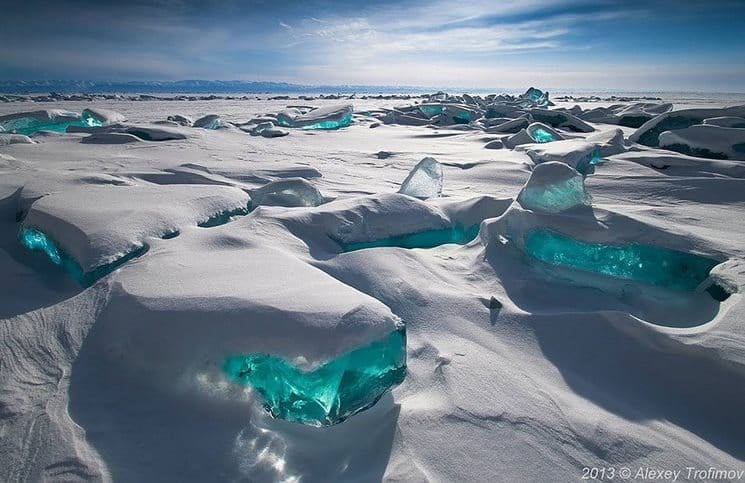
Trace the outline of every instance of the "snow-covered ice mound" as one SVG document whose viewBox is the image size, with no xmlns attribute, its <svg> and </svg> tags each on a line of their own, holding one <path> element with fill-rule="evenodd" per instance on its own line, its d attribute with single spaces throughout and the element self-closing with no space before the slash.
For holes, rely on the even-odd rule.
<svg viewBox="0 0 745 483">
<path fill-rule="evenodd" d="M 741 117 L 745 116 L 745 105 L 719 109 L 688 109 L 669 112 L 655 117 L 646 122 L 636 131 L 631 135 L 629 139 L 634 142 L 648 146 L 655 147 L 659 146 L 659 140 L 660 134 L 666 131 L 671 131 L 688 128 L 694 125 L 703 123 L 707 119 L 721 117 Z"/>
<path fill-rule="evenodd" d="M 324 199 L 319 190 L 304 178 L 288 178 L 269 183 L 257 189 L 251 191 L 251 196 L 252 206 L 266 205 L 291 207 L 312 206 L 317 206 L 323 203 Z"/>
<path fill-rule="evenodd" d="M 672 131 L 665 131 L 659 135 L 659 147 L 694 156 L 718 159 L 726 159 L 745 160 L 745 128 L 733 128 L 702 124 Z"/>
<path fill-rule="evenodd" d="M 197 119 L 193 124 L 193 127 L 208 129 L 214 130 L 220 128 L 223 124 L 223 122 L 219 115 L 213 114 L 209 114 Z"/>
<path fill-rule="evenodd" d="M 179 231 L 187 226 L 211 224 L 212 220 L 236 214 L 246 214 L 249 195 L 237 188 L 188 185 L 166 186 L 122 186 L 112 190 L 97 185 L 48 195 L 34 202 L 23 222 L 20 234 L 21 241 L 28 249 L 44 251 L 53 263 L 66 266 L 80 282 L 90 283 L 132 257 L 143 252 L 149 237 L 159 237 Z"/>
<path fill-rule="evenodd" d="M 100 122 L 92 116 L 81 117 L 81 115 L 76 113 L 60 110 L 38 110 L 40 111 L 22 112 L 0 116 L 0 125 L 5 131 L 24 135 L 30 135 L 43 130 L 63 132 L 70 126 L 101 126 Z"/>
<path fill-rule="evenodd" d="M 610 295 L 613 304 L 620 303 L 627 305 L 626 309 L 641 319 L 663 326 L 684 327 L 706 324 L 716 315 L 721 297 L 717 296 L 716 280 L 710 276 L 713 269 L 723 261 L 721 254 L 712 253 L 705 255 L 700 252 L 705 248 L 702 242 L 659 231 L 621 215 L 596 208 L 583 212 L 529 211 L 514 203 L 504 214 L 493 220 L 487 220 L 482 228 L 481 238 L 489 247 L 493 257 L 511 257 L 516 263 L 529 265 L 539 277 L 542 272 L 551 286 L 562 283 L 577 287 L 593 287 Z"/>
<path fill-rule="evenodd" d="M 738 468 L 745 459 L 745 298 L 744 164 L 736 159 L 704 159 L 626 139 L 641 120 L 673 117 L 669 104 L 644 100 L 559 99 L 531 90 L 523 94 L 390 96 L 302 96 L 298 100 L 334 112 L 340 102 L 354 102 L 353 126 L 325 135 L 283 127 L 290 135 L 275 141 L 247 134 L 264 123 L 280 124 L 315 112 L 287 97 L 215 99 L 211 96 L 100 98 L 130 119 L 103 126 L 69 126 L 63 134 L 33 133 L 35 143 L 0 145 L 0 477 L 6 481 L 483 481 L 576 481 L 585 467 Z M 691 136 L 688 129 L 741 130 L 739 109 L 707 109 L 690 124 L 661 126 L 654 143 L 683 134 L 690 146 L 713 147 L 714 136 Z M 448 196 L 420 199 L 396 192 L 412 166 L 425 157 L 437 158 Z M 79 285 L 49 259 L 111 272 Z M 188 126 L 207 111 L 238 127 L 209 132 Z M 95 103 L 66 98 L 38 101 L 79 112 Z M 541 143 L 527 132 L 535 122 L 564 138 Z M 4 96 L 0 116 L 20 110 L 16 101 Z M 517 133 L 529 143 L 511 150 L 506 140 Z M 27 251 L 17 237 L 27 227 L 27 243 L 46 253 Z M 585 177 L 573 167 L 590 166 L 597 172 Z M 231 218 L 232 207 L 246 213 L 250 197 L 252 212 Z M 99 111 L 97 123 L 116 119 Z M 607 162 L 591 165 L 597 153 Z"/>
<path fill-rule="evenodd" d="M 154 386 L 172 390 L 181 380 L 199 390 L 199 380 L 221 378 L 255 388 L 264 407 L 276 417 L 313 425 L 335 424 L 375 403 L 389 388 L 401 382 L 405 373 L 405 335 L 403 323 L 384 304 L 346 285 L 288 253 L 269 247 L 271 226 L 250 217 L 207 233 L 188 231 L 175 240 L 161 241 L 137 264 L 120 269 L 109 302 L 101 317 L 95 346 L 124 370 L 145 378 Z"/>
<path fill-rule="evenodd" d="M 541 144 L 532 144 L 520 145 L 517 149 L 525 152 L 535 164 L 538 164 L 551 161 L 556 161 L 564 163 L 570 166 L 584 175 L 590 174 L 594 168 L 602 159 L 599 148 L 595 144 L 580 140 L 564 140 Z"/>
<path fill-rule="evenodd" d="M 342 104 L 317 108 L 302 114 L 299 110 L 290 110 L 281 112 L 277 117 L 278 124 L 281 126 L 308 129 L 336 129 L 347 126 L 352 122 L 353 114 L 353 106 L 350 104 Z"/>
</svg>

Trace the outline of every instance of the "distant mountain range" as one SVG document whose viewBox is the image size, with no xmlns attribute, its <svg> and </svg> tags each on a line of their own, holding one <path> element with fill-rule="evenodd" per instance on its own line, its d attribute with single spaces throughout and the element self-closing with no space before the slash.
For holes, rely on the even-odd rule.
<svg viewBox="0 0 745 483">
<path fill-rule="evenodd" d="M 57 92 L 62 93 L 345 93 L 398 93 L 431 92 L 431 88 L 404 86 L 325 85 L 304 85 L 279 82 L 244 81 L 194 80 L 166 81 L 102 81 L 68 80 L 18 81 L 0 81 L 0 92 L 24 94 Z"/>
</svg>

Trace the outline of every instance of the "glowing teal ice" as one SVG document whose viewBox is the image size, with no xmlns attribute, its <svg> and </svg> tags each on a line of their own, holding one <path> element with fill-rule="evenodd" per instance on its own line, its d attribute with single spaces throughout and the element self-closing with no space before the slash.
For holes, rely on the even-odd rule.
<svg viewBox="0 0 745 483">
<path fill-rule="evenodd" d="M 425 231 L 421 232 L 401 235 L 370 241 L 347 243 L 340 243 L 344 252 L 348 252 L 363 249 L 383 247 L 397 247 L 410 249 L 417 248 L 433 248 L 445 244 L 465 244 L 473 240 L 478 235 L 479 229 L 479 223 L 466 228 L 458 225 L 442 229 Z"/>
<path fill-rule="evenodd" d="M 261 397 L 264 407 L 273 417 L 314 426 L 326 426 L 340 423 L 349 417 L 374 405 L 386 391 L 404 380 L 406 373 L 406 329 L 402 327 L 383 338 L 333 359 L 312 370 L 304 371 L 282 358 L 266 354 L 233 355 L 226 359 L 223 367 L 226 374 L 233 380 L 253 387 Z"/>
<path fill-rule="evenodd" d="M 62 251 L 52 239 L 44 233 L 34 228 L 23 228 L 19 233 L 19 240 L 24 247 L 31 251 L 39 251 L 45 253 L 49 260 L 53 263 L 62 267 L 79 283 L 84 286 L 92 285 L 95 281 L 109 274 L 125 263 L 143 254 L 147 251 L 148 247 L 143 245 L 135 249 L 123 256 L 113 262 L 96 267 L 90 271 L 86 272 L 70 257 Z"/>
<path fill-rule="evenodd" d="M 429 118 L 440 114 L 444 112 L 444 105 L 438 104 L 424 104 L 419 106 L 419 110 L 426 116 Z"/>
<path fill-rule="evenodd" d="M 347 112 L 342 118 L 337 120 L 331 119 L 321 121 L 308 125 L 302 126 L 302 129 L 311 130 L 328 130 L 342 128 L 350 125 L 352 120 L 352 114 Z"/>
<path fill-rule="evenodd" d="M 234 217 L 247 215 L 250 211 L 250 206 L 245 207 L 241 207 L 231 210 L 227 210 L 214 214 L 205 220 L 198 223 L 198 226 L 204 228 L 209 228 L 219 226 L 227 223 Z"/>
<path fill-rule="evenodd" d="M 85 116 L 87 117 L 74 120 L 63 118 L 63 120 L 47 119 L 41 119 L 33 117 L 24 117 L 10 120 L 3 123 L 1 127 L 6 131 L 24 135 L 31 135 L 43 130 L 64 133 L 69 126 L 86 127 L 94 127 L 102 125 L 100 121 L 90 116 Z"/>
<path fill-rule="evenodd" d="M 32 251 L 43 251 L 54 264 L 58 265 L 62 265 L 62 259 L 59 251 L 55 243 L 43 233 L 34 229 L 23 229 L 19 236 L 23 246 Z"/>
<path fill-rule="evenodd" d="M 576 176 L 558 181 L 552 184 L 543 186 L 535 186 L 528 184 L 520 193 L 518 197 L 519 203 L 526 209 L 551 213 L 557 213 L 577 206 L 581 206 L 587 204 L 588 198 L 584 188 L 583 178 L 579 173 Z"/>
<path fill-rule="evenodd" d="M 545 143 L 550 142 L 556 140 L 553 134 L 546 130 L 541 128 L 537 128 L 529 133 L 531 138 L 538 143 Z"/>
<path fill-rule="evenodd" d="M 680 291 L 692 291 L 709 276 L 709 271 L 720 262 L 705 257 L 664 248 L 640 244 L 610 245 L 579 241 L 549 229 L 535 229 L 525 236 L 525 248 L 528 254 L 546 263 L 585 271 L 598 273 Z"/>
</svg>

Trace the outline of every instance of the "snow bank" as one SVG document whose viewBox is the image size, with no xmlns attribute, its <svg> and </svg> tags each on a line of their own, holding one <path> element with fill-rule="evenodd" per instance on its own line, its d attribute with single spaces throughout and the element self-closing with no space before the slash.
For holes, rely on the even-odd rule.
<svg viewBox="0 0 745 483">
<path fill-rule="evenodd" d="M 38 230 L 53 240 L 59 249 L 71 257 L 84 272 L 90 272 L 101 266 L 110 264 L 145 245 L 149 237 L 159 237 L 208 220 L 218 214 L 246 208 L 250 197 L 240 189 L 228 187 L 188 185 L 171 185 L 167 186 L 120 186 L 112 188 L 103 186 L 89 186 L 48 195 L 34 202 L 23 222 L 23 228 Z"/>
</svg>

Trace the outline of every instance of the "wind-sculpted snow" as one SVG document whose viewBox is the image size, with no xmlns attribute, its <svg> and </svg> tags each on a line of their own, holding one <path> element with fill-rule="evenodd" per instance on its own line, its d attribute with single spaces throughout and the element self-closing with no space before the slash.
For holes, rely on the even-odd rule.
<svg viewBox="0 0 745 483">
<path fill-rule="evenodd" d="M 402 183 L 398 193 L 400 193 L 422 199 L 438 197 L 441 195 L 443 188 L 443 175 L 442 166 L 434 158 L 426 157 L 417 164 Z"/>
<path fill-rule="evenodd" d="M 745 129 L 703 124 L 661 133 L 659 137 L 659 146 L 664 149 L 668 149 L 689 155 L 714 159 L 726 159 L 745 160 Z"/>
<path fill-rule="evenodd" d="M 353 106 L 349 104 L 344 104 L 340 105 L 334 105 L 313 109 L 306 112 L 302 112 L 296 109 L 281 112 L 277 117 L 278 124 L 281 126 L 314 130 L 325 130 L 342 128 L 347 126 L 352 122 L 353 114 Z"/>
<path fill-rule="evenodd" d="M 96 108 L 86 108 L 81 114 L 60 110 L 46 110 L 27 112 L 22 112 L 8 115 L 0 116 L 0 131 L 4 131 L 24 135 L 31 135 L 41 131 L 65 132 L 69 127 L 99 127 L 126 121 L 126 117 L 114 111 Z"/>
<path fill-rule="evenodd" d="M 689 109 L 669 112 L 658 116 L 651 119 L 638 128 L 639 129 L 630 136 L 629 140 L 651 147 L 655 147 L 659 146 L 660 134 L 666 131 L 673 131 L 687 128 L 697 124 L 703 123 L 706 119 L 720 117 L 741 117 L 745 116 L 745 105 L 719 109 Z"/>
<path fill-rule="evenodd" d="M 95 186 L 48 195 L 33 203 L 23 222 L 21 241 L 29 248 L 43 245 L 46 239 L 55 249 L 45 251 L 53 263 L 70 265 L 66 260 L 73 262 L 79 269 L 79 273 L 72 269 L 73 276 L 80 280 L 93 280 L 96 275 L 106 271 L 101 269 L 141 251 L 149 237 L 157 237 L 196 224 L 215 225 L 209 221 L 216 216 L 246 214 L 249 197 L 245 192 L 236 188 L 187 185 L 167 186 L 123 186 L 110 190 L 105 187 Z M 37 244 L 33 236 L 26 235 L 40 233 L 44 238 Z M 56 249 L 66 254 L 63 260 L 53 254 Z"/>
<path fill-rule="evenodd" d="M 85 114 L 107 126 L 68 126 L 64 132 L 0 133 L 0 447 L 0 481 L 493 481 L 577 481 L 584 467 L 738 468 L 745 459 L 745 303 L 744 218 L 745 166 L 737 158 L 743 109 L 716 107 L 737 101 L 735 94 L 691 114 L 652 96 L 556 98 L 534 89 L 509 94 L 343 95 L 162 96 L 70 95 L 0 96 L 0 117 L 37 105 Z M 299 117 L 339 111 L 354 103 L 349 126 L 325 132 L 292 126 Z M 425 157 L 437 158 L 436 176 L 425 176 L 426 200 L 396 192 L 413 167 Z M 190 126 L 207 112 L 220 117 L 225 127 L 214 131 Z M 98 104 L 126 115 L 127 121 L 97 108 Z M 290 134 L 269 139 L 272 129 Z M 436 181 L 447 180 L 440 197 Z M 682 127 L 665 119 L 683 117 Z"/>
<path fill-rule="evenodd" d="M 220 128 L 223 124 L 222 120 L 219 115 L 214 114 L 210 114 L 202 117 L 193 122 L 193 127 L 195 127 L 213 130 Z"/>
<path fill-rule="evenodd" d="M 551 161 L 556 161 L 564 163 L 573 168 L 584 175 L 592 173 L 595 165 L 601 161 L 601 156 L 599 148 L 594 144 L 579 140 L 565 140 L 541 144 L 531 144 L 519 146 L 518 149 L 525 152 L 535 164 L 538 164 Z"/>
<path fill-rule="evenodd" d="M 326 426 L 341 423 L 349 417 L 374 405 L 385 392 L 403 381 L 406 373 L 406 345 L 405 326 L 384 337 L 348 352 L 309 370 L 301 370 L 286 360 L 266 354 L 237 355 L 228 357 L 224 364 L 224 370 L 230 378 L 254 388 L 260 393 L 265 409 L 275 417 L 314 426 Z"/>
<path fill-rule="evenodd" d="M 80 114 L 59 110 L 44 110 L 40 111 L 23 112 L 2 116 L 0 116 L 0 125 L 4 131 L 24 135 L 30 135 L 43 130 L 49 131 L 64 132 L 70 126 L 101 126 L 102 124 L 99 120 L 92 116 L 87 115 L 82 118 Z"/>
</svg>

